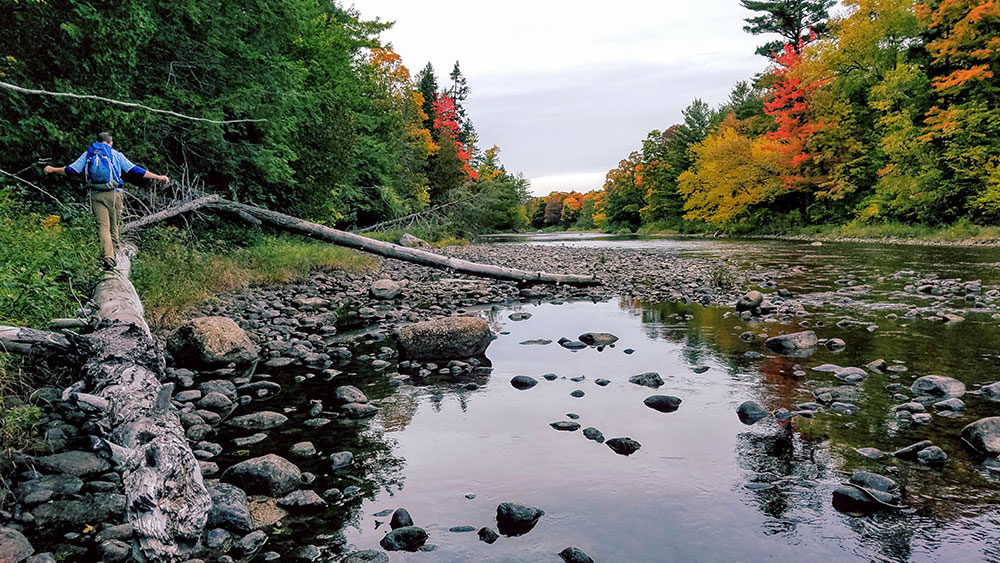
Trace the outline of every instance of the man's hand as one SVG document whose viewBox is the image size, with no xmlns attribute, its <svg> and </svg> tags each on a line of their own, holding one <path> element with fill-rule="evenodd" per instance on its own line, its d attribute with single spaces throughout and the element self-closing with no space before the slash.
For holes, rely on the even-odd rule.
<svg viewBox="0 0 1000 563">
<path fill-rule="evenodd" d="M 45 174 L 52 173 L 65 174 L 65 167 L 54 167 L 50 165 L 46 165 L 43 170 Z"/>
<path fill-rule="evenodd" d="M 170 183 L 170 178 L 164 175 L 157 175 L 156 179 L 163 182 L 163 183 L 168 184 Z"/>
</svg>

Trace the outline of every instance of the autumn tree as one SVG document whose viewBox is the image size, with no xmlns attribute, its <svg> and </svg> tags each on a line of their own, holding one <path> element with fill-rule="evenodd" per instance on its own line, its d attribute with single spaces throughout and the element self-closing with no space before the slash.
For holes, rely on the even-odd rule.
<svg viewBox="0 0 1000 563">
<path fill-rule="evenodd" d="M 643 180 L 644 167 L 641 152 L 632 152 L 627 158 L 622 160 L 617 167 L 607 173 L 604 185 L 605 196 L 604 209 L 608 229 L 617 231 L 619 230 L 636 231 L 641 224 L 641 216 L 640 211 L 645 205 L 645 192 Z"/>
<path fill-rule="evenodd" d="M 780 0 L 772 1 L 750 0 L 740 0 L 742 7 L 760 14 L 746 19 L 744 30 L 754 35 L 773 33 L 780 35 L 783 39 L 770 41 L 758 47 L 756 53 L 770 58 L 781 53 L 785 45 L 790 45 L 798 52 L 804 40 L 808 39 L 811 33 L 820 34 L 825 33 L 829 9 L 837 2 L 833 0 Z"/>
</svg>

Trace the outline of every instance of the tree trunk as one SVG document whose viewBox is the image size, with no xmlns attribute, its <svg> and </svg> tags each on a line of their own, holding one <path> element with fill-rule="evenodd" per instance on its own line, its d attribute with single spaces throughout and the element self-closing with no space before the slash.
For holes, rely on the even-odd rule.
<svg viewBox="0 0 1000 563">
<path fill-rule="evenodd" d="M 242 212 L 275 227 L 359 250 L 426 266 L 479 276 L 518 282 L 552 283 L 583 286 L 588 285 L 598 285 L 602 283 L 592 276 L 527 271 L 491 265 L 480 264 L 425 251 L 376 240 L 324 226 L 281 213 L 223 199 L 207 205 L 211 207 L 235 213 Z"/>
</svg>

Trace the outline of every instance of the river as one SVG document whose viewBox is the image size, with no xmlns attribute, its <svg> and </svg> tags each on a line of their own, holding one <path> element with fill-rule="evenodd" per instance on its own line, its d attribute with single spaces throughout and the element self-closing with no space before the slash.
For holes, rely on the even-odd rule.
<svg viewBox="0 0 1000 563">
<path fill-rule="evenodd" d="M 289 548 L 306 543 L 339 549 L 376 549 L 388 528 L 388 511 L 404 506 L 430 537 L 433 552 L 393 552 L 392 562 L 492 561 L 509 562 L 560 561 L 556 553 L 568 546 L 577 546 L 599 562 L 819 560 L 832 561 L 1000 561 L 1000 470 L 969 455 L 959 439 L 960 428 L 980 418 L 1000 415 L 1000 405 L 971 392 L 963 397 L 968 410 L 958 418 L 934 414 L 930 424 L 915 424 L 893 412 L 895 384 L 909 397 L 912 380 L 928 373 L 958 378 L 971 390 L 1000 379 L 1000 316 L 989 292 L 1000 284 L 998 249 L 801 242 L 550 235 L 500 240 L 493 244 L 658 249 L 695 259 L 726 258 L 782 273 L 778 283 L 756 288 L 764 292 L 791 291 L 811 314 L 807 319 L 739 319 L 729 307 L 643 302 L 622 298 L 604 302 L 512 303 L 485 312 L 497 336 L 486 353 L 494 371 L 479 377 L 434 376 L 400 388 L 361 361 L 343 368 L 338 384 L 354 384 L 380 403 L 381 414 L 362 427 L 340 423 L 317 429 L 302 425 L 311 398 L 332 402 L 333 386 L 318 379 L 286 388 L 280 399 L 291 420 L 281 442 L 312 441 L 323 453 L 352 450 L 358 467 L 347 475 L 329 475 L 323 458 L 299 464 L 318 475 L 315 490 L 338 486 L 349 497 L 320 514 L 288 520 L 271 536 L 273 546 Z M 736 406 L 751 399 L 771 411 L 813 401 L 812 388 L 839 383 L 832 374 L 811 369 L 822 364 L 862 367 L 882 358 L 892 369 L 867 371 L 854 415 L 828 409 L 814 418 L 766 419 L 749 426 L 737 419 Z M 865 515 L 849 515 L 833 509 L 831 495 L 858 468 L 889 475 L 905 488 L 904 509 Z M 511 500 L 546 511 L 530 533 L 485 544 L 472 532 L 449 532 L 454 526 L 496 527 L 496 505 Z M 842 338 L 844 351 L 820 350 L 806 358 L 787 358 L 769 353 L 757 337 L 751 343 L 739 337 L 746 332 L 770 335 L 801 330 L 802 320 L 822 338 Z M 872 460 L 855 450 L 870 447 L 889 452 L 921 440 L 930 440 L 950 456 L 941 469 L 888 457 Z M 642 447 L 625 457 L 575 431 L 556 431 L 549 424 L 571 418 L 610 437 L 631 437 Z M 613 333 L 619 339 L 612 347 L 568 350 L 553 341 L 590 331 Z M 652 394 L 674 395 L 683 401 L 675 412 L 657 412 L 642 403 Z M 655 391 L 629 382 L 630 375 L 659 372 L 666 384 Z M 955 318 L 906 313 L 942 302 Z M 517 390 L 509 381 L 520 374 L 540 381 L 533 389 Z M 963 295 L 944 298 L 922 281 L 938 288 L 961 285 Z M 239 455 L 257 455 L 274 449 L 274 443 L 240 449 Z M 290 383 L 296 372 L 275 375 L 275 381 Z M 511 321 L 511 313 L 531 313 L 527 320 Z M 387 343 L 377 340 L 366 345 L 373 353 Z M 552 340 L 549 344 L 523 344 L 536 339 Z"/>
</svg>

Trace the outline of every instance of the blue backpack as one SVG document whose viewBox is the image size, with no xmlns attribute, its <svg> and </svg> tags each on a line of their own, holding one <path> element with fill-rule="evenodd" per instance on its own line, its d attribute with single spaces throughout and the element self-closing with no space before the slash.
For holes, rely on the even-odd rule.
<svg viewBox="0 0 1000 563">
<path fill-rule="evenodd" d="M 107 144 L 100 142 L 95 142 L 90 145 L 87 150 L 87 154 L 83 172 L 85 184 L 107 184 L 112 183 L 120 185 L 122 182 L 117 167 L 114 163 L 114 159 L 112 148 Z"/>
</svg>

